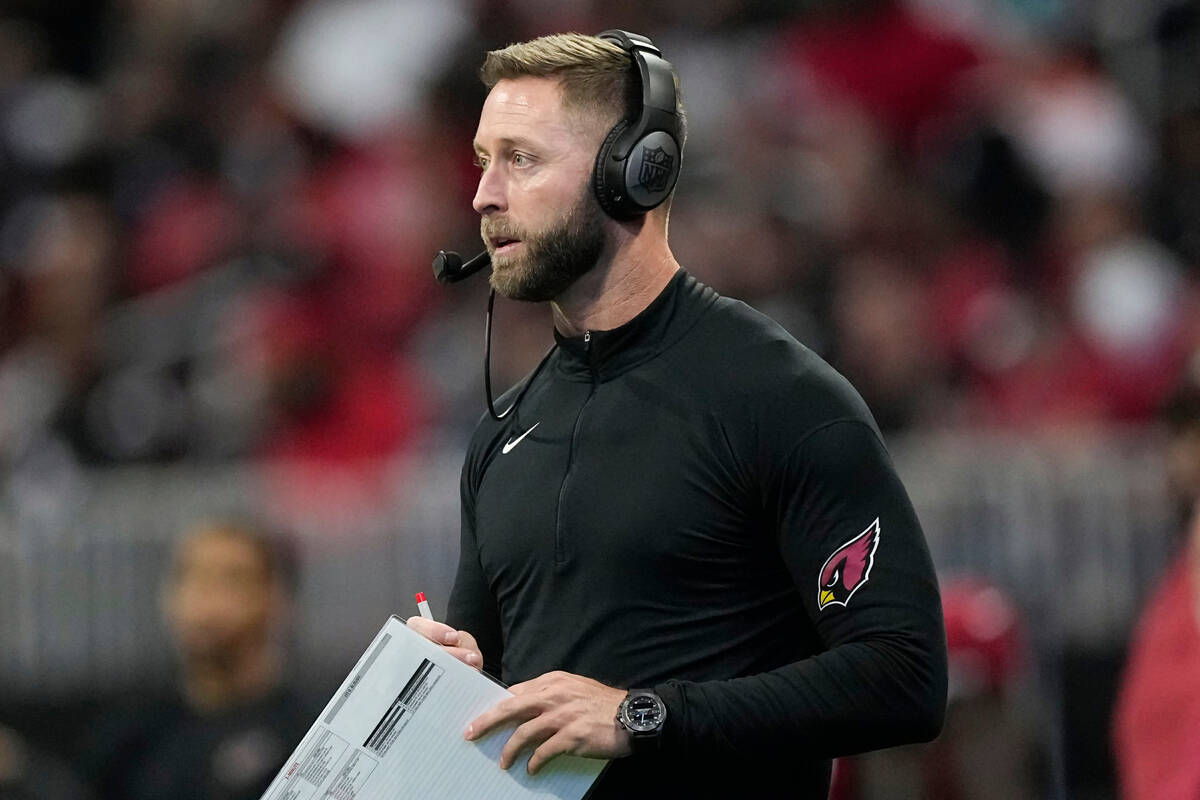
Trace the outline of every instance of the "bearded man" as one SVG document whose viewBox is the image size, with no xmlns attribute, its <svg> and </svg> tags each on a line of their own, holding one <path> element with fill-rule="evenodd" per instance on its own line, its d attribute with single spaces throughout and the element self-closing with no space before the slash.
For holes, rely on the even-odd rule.
<svg viewBox="0 0 1200 800">
<path fill-rule="evenodd" d="M 470 740 L 515 724 L 498 764 L 535 772 L 558 753 L 612 759 L 591 797 L 827 797 L 832 756 L 936 737 L 947 699 L 945 642 L 936 578 L 918 521 L 864 402 L 840 375 L 771 320 L 697 282 L 675 260 L 666 240 L 670 199 L 685 134 L 672 70 L 648 39 L 614 30 L 598 36 L 547 36 L 490 53 L 481 72 L 489 91 L 473 143 L 481 175 L 473 203 L 492 262 L 492 285 L 507 298 L 551 304 L 556 345 L 546 362 L 509 397 L 520 397 L 511 415 L 483 418 L 473 436 L 462 475 L 461 555 L 446 624 L 413 617 L 408 624 L 467 663 L 509 682 L 513 695 L 477 718 L 463 734 Z"/>
</svg>

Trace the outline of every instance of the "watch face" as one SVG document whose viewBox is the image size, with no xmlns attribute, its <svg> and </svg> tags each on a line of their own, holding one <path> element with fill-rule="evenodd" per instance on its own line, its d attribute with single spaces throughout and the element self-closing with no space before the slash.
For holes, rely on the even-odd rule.
<svg viewBox="0 0 1200 800">
<path fill-rule="evenodd" d="M 636 733 L 649 732 L 654 730 L 660 726 L 665 716 L 665 710 L 661 700 L 653 694 L 639 694 L 628 697 L 624 709 L 624 722 L 631 731 Z"/>
</svg>

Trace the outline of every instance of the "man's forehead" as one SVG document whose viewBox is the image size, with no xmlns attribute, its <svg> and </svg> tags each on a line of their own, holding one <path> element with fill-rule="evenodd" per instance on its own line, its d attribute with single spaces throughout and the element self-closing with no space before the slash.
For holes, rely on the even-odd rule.
<svg viewBox="0 0 1200 800">
<path fill-rule="evenodd" d="M 563 107 L 561 82 L 553 78 L 527 76 L 518 78 L 502 79 L 493 87 L 484 103 L 474 144 L 476 150 L 487 149 L 492 142 L 512 142 L 541 140 L 556 137 L 576 138 L 587 133 L 586 121 L 580 113 Z"/>
<path fill-rule="evenodd" d="M 261 549 L 255 543 L 236 532 L 219 527 L 206 527 L 198 530 L 181 544 L 176 554 L 176 564 L 183 567 L 216 561 L 221 563 L 250 560 L 262 563 L 266 558 Z"/>
<path fill-rule="evenodd" d="M 536 111 L 547 110 L 560 110 L 562 105 L 562 86 L 559 80 L 551 77 L 521 76 L 522 77 L 500 79 L 491 89 L 485 102 L 485 109 L 489 104 L 510 109 L 527 109 Z"/>
</svg>

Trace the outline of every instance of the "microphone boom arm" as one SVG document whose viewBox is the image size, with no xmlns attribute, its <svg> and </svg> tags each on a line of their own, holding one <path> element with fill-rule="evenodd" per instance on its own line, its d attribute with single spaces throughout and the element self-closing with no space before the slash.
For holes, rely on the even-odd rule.
<svg viewBox="0 0 1200 800">
<path fill-rule="evenodd" d="M 446 284 L 456 283 L 491 265 L 489 253 L 485 250 L 464 263 L 461 256 L 457 253 L 452 251 L 439 250 L 432 263 L 432 267 L 435 278 L 439 283 Z"/>
</svg>

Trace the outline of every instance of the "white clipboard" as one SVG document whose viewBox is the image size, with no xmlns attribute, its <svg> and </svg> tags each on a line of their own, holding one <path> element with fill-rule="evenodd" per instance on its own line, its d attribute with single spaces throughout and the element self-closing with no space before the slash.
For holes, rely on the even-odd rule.
<svg viewBox="0 0 1200 800">
<path fill-rule="evenodd" d="M 499 683 L 461 662 L 392 616 L 385 624 L 265 792 L 261 800 L 459 800 L 466 797 L 493 800 L 525 800 L 531 798 L 581 800 L 604 768 L 608 761 L 561 755 L 546 763 L 535 776 L 526 774 L 527 753 L 506 771 L 498 766 L 500 753 L 513 727 L 496 731 L 477 741 L 464 741 L 462 731 L 472 719 L 511 693 Z"/>
</svg>

